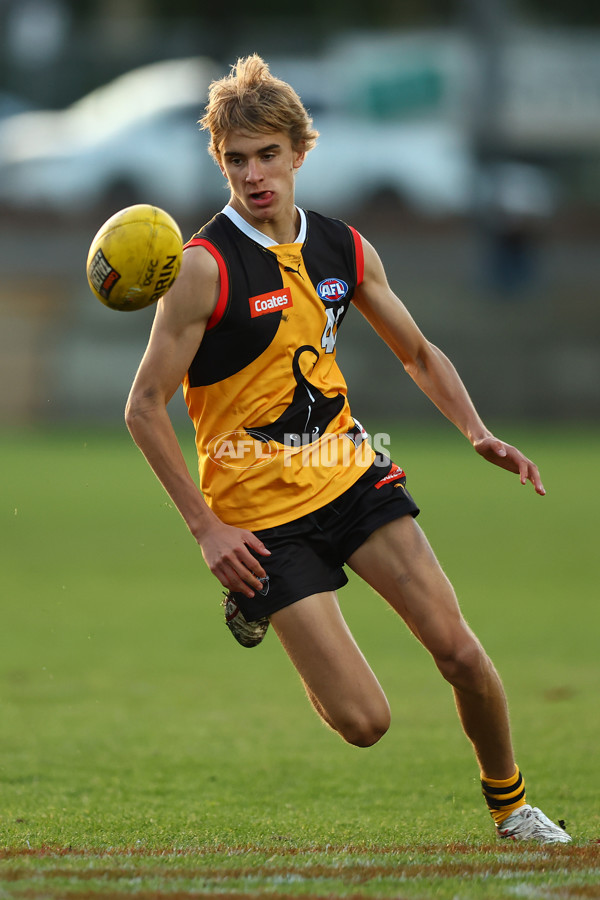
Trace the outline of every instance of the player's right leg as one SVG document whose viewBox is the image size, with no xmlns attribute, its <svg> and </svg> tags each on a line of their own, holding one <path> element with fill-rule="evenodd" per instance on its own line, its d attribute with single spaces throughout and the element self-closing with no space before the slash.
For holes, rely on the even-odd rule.
<svg viewBox="0 0 600 900">
<path fill-rule="evenodd" d="M 357 746 L 366 747 L 376 743 L 388 729 L 390 722 L 390 708 L 382 688 L 355 641 L 341 613 L 335 592 L 331 591 L 311 595 L 271 614 L 271 624 L 304 684 L 309 698 L 322 719 L 346 741 Z"/>
</svg>

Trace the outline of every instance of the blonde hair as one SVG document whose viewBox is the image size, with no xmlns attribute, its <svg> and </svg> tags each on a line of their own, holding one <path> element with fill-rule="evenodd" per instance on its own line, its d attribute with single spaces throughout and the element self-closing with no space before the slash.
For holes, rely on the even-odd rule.
<svg viewBox="0 0 600 900">
<path fill-rule="evenodd" d="M 282 132 L 288 135 L 295 150 L 307 152 L 314 147 L 319 133 L 313 127 L 313 122 L 296 91 L 289 84 L 271 75 L 268 64 L 257 53 L 244 58 L 239 58 L 229 75 L 211 83 L 204 115 L 198 124 L 210 133 L 209 151 L 218 163 L 221 159 L 221 145 L 227 134 L 235 130 L 253 134 Z"/>
</svg>

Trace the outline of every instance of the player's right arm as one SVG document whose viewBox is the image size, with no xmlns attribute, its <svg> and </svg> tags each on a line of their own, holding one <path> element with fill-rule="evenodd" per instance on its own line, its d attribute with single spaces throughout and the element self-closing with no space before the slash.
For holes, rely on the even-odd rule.
<svg viewBox="0 0 600 900">
<path fill-rule="evenodd" d="M 184 519 L 190 531 L 201 548 L 207 565 L 224 587 L 251 596 L 262 587 L 256 576 L 262 577 L 266 574 L 247 547 L 263 555 L 269 554 L 261 541 L 248 531 L 226 525 L 209 508 L 189 472 L 167 410 L 167 405 L 181 383 L 201 343 L 208 320 L 215 307 L 219 291 L 218 265 L 211 255 L 204 247 L 192 247 L 184 252 L 180 274 L 170 291 L 159 301 L 148 345 L 133 383 L 125 411 L 126 424 L 133 438 Z"/>
</svg>

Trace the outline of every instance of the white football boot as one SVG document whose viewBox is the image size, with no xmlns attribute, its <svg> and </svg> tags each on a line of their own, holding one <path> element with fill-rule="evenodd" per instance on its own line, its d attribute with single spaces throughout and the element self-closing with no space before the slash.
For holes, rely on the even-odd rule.
<svg viewBox="0 0 600 900">
<path fill-rule="evenodd" d="M 568 843 L 572 840 L 563 827 L 560 827 L 553 822 L 538 808 L 532 808 L 528 803 L 516 810 L 503 822 L 497 827 L 498 835 L 502 838 L 520 841 L 536 841 L 543 844 L 558 843 Z"/>
</svg>

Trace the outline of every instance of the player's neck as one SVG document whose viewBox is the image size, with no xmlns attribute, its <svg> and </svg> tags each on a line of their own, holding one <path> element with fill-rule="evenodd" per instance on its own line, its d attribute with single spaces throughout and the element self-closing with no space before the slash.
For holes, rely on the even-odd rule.
<svg viewBox="0 0 600 900">
<path fill-rule="evenodd" d="M 283 245 L 263 232 L 258 230 L 245 219 L 228 203 L 222 210 L 222 214 L 226 215 L 233 223 L 239 229 L 256 243 L 267 249 Z M 299 225 L 297 233 L 290 241 L 286 241 L 287 244 L 304 244 L 307 232 L 307 224 L 306 213 L 301 208 L 297 207 L 297 211 L 299 220 Z"/>
<path fill-rule="evenodd" d="M 270 219 L 263 220 L 251 215 L 242 204 L 238 204 L 233 201 L 228 204 L 243 220 L 266 237 L 274 244 L 282 244 L 295 243 L 300 229 L 300 215 L 294 204 L 289 209 Z"/>
</svg>

